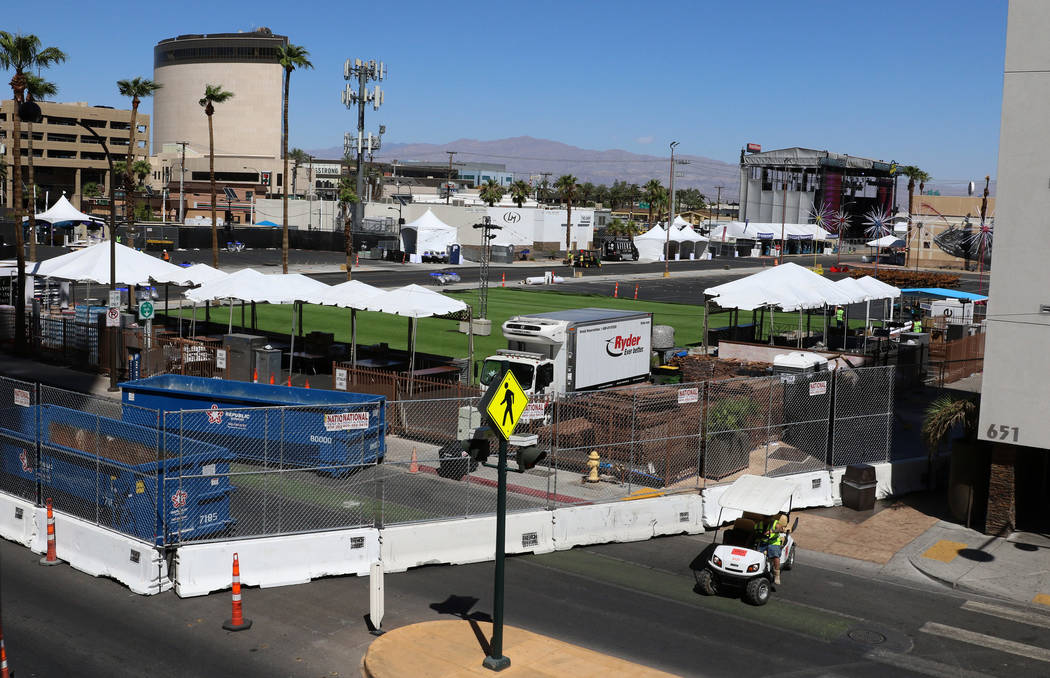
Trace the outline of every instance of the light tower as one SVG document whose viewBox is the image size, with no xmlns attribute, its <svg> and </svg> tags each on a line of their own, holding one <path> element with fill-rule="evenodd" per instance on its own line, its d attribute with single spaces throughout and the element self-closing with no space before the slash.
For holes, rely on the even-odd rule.
<svg viewBox="0 0 1050 678">
<path fill-rule="evenodd" d="M 369 149 L 365 149 L 365 107 L 371 101 L 374 110 L 378 111 L 384 100 L 384 93 L 377 83 L 371 91 L 367 90 L 369 81 L 382 81 L 387 71 L 383 62 L 374 60 L 367 61 L 347 59 L 344 64 L 344 79 L 348 81 L 342 94 L 342 101 L 349 110 L 356 106 L 358 115 L 356 145 L 344 144 L 350 146 L 349 150 L 356 152 L 356 193 L 359 201 L 353 205 L 352 226 L 347 226 L 344 233 L 347 259 L 347 277 L 350 278 L 352 251 L 352 235 L 354 230 L 360 230 L 363 222 L 364 204 L 363 205 L 364 179 L 362 165 L 365 153 L 370 153 L 378 148 L 378 140 L 368 134 Z M 357 87 L 356 92 L 349 81 L 357 79 Z M 344 142 L 351 140 L 344 138 Z"/>
</svg>

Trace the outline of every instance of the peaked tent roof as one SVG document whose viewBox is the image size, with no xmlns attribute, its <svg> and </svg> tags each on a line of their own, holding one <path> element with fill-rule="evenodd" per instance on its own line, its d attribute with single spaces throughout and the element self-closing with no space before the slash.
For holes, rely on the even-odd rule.
<svg viewBox="0 0 1050 678">
<path fill-rule="evenodd" d="M 110 283 L 110 253 L 111 243 L 105 242 L 41 263 L 38 268 L 38 274 L 53 278 L 75 281 L 87 281 L 103 284 Z M 181 274 L 180 268 L 162 260 L 118 243 L 113 245 L 116 256 L 116 282 L 120 284 L 135 285 L 147 284 L 152 280 L 159 280 L 173 275 L 177 276 Z"/>
<path fill-rule="evenodd" d="M 184 295 L 192 301 L 197 302 L 225 299 L 232 299 L 265 303 L 286 304 L 297 302 L 318 303 L 330 286 L 300 274 L 277 274 L 265 275 L 254 270 L 245 268 L 226 277 L 189 291 Z"/>
<path fill-rule="evenodd" d="M 368 302 L 377 296 L 386 293 L 381 289 L 357 280 L 350 280 L 331 287 L 321 296 L 321 304 L 361 310 L 366 310 Z"/>
<path fill-rule="evenodd" d="M 202 285 L 226 278 L 229 275 L 204 263 L 198 263 L 185 268 L 176 266 L 180 270 L 180 274 L 173 273 L 169 276 L 154 277 L 159 282 L 165 282 L 180 285 Z"/>
<path fill-rule="evenodd" d="M 765 306 L 774 306 L 786 311 L 854 303 L 866 300 L 855 298 L 829 280 L 799 265 L 789 262 L 731 282 L 705 289 L 705 294 L 714 297 L 713 301 L 723 308 L 736 308 L 744 310 L 752 310 Z"/>
<path fill-rule="evenodd" d="M 104 220 L 86 214 L 81 212 L 74 207 L 63 194 L 50 208 L 43 212 L 35 215 L 36 220 L 46 221 L 52 224 L 67 222 L 100 222 Z M 23 221 L 28 220 L 28 217 L 23 217 Z"/>
<path fill-rule="evenodd" d="M 889 234 L 877 239 L 866 242 L 866 246 L 877 247 L 903 247 L 905 243 L 901 238 L 895 235 Z"/>
<path fill-rule="evenodd" d="M 708 238 L 696 232 L 689 224 L 672 233 L 672 240 L 680 242 L 704 242 L 708 241 Z"/>
<path fill-rule="evenodd" d="M 426 212 L 416 219 L 402 226 L 402 229 L 412 229 L 421 230 L 430 229 L 451 230 L 455 231 L 456 229 L 442 221 L 429 207 Z"/>
<path fill-rule="evenodd" d="M 868 301 L 874 299 L 886 298 L 883 296 L 877 296 L 871 291 L 861 284 L 855 279 L 847 277 L 834 282 L 833 284 L 839 287 L 847 294 L 859 301 Z"/>
<path fill-rule="evenodd" d="M 374 297 L 367 302 L 367 310 L 415 318 L 420 318 L 465 311 L 468 307 L 466 303 L 415 284 L 411 284 L 396 289 L 384 292 Z"/>
<path fill-rule="evenodd" d="M 661 224 L 656 224 L 646 232 L 634 237 L 634 241 L 643 240 L 653 240 L 657 239 L 661 241 L 665 240 L 667 235 L 666 231 Z"/>
<path fill-rule="evenodd" d="M 902 295 L 901 289 L 883 282 L 871 276 L 865 276 L 857 279 L 858 284 L 868 290 L 872 294 L 874 299 L 896 298 Z"/>
</svg>

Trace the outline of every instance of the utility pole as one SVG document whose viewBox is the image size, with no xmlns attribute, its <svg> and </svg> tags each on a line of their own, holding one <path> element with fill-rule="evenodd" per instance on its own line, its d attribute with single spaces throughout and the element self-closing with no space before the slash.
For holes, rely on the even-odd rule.
<svg viewBox="0 0 1050 678">
<path fill-rule="evenodd" d="M 550 172 L 542 172 L 540 173 L 543 178 L 541 185 L 543 187 L 544 193 L 543 199 L 546 203 L 547 197 L 548 178 L 553 174 Z M 538 196 L 536 200 L 539 200 Z"/>
<path fill-rule="evenodd" d="M 458 153 L 454 151 L 445 151 L 449 156 L 449 160 L 446 184 L 446 205 L 450 204 L 451 188 L 451 177 L 453 156 Z"/>
<path fill-rule="evenodd" d="M 344 62 L 344 79 L 350 81 L 356 78 L 358 90 L 354 90 L 351 84 L 347 84 L 342 94 L 342 101 L 349 110 L 356 106 L 358 115 L 357 126 L 356 161 L 356 194 L 359 202 L 353 204 L 353 215 L 352 224 L 345 227 L 344 235 L 347 261 L 346 266 L 348 281 L 351 274 L 352 246 L 352 233 L 361 229 L 363 223 L 364 203 L 362 197 L 364 186 L 364 177 L 362 169 L 364 150 L 363 145 L 365 118 L 365 107 L 368 102 L 372 103 L 374 111 L 378 111 L 384 100 L 383 92 L 377 84 L 370 93 L 367 88 L 369 80 L 383 81 L 387 72 L 384 63 L 371 60 L 366 62 L 359 59 L 352 61 L 348 59 Z"/>
<path fill-rule="evenodd" d="M 178 220 L 180 224 L 184 224 L 184 186 L 185 164 L 185 151 L 187 142 L 176 142 L 176 144 L 181 146 L 181 158 L 180 173 L 179 190 L 180 194 L 179 201 L 179 207 Z"/>
<path fill-rule="evenodd" d="M 717 191 L 717 195 L 715 209 L 716 213 L 715 215 L 716 217 L 720 215 L 720 196 L 721 190 L 725 187 L 720 185 L 716 187 Z M 712 227 L 713 225 L 716 219 L 712 219 Z"/>
<path fill-rule="evenodd" d="M 674 151 L 679 142 L 673 140 L 670 144 L 671 160 L 670 159 L 669 203 L 669 213 L 667 222 L 664 253 L 665 267 L 663 277 L 669 277 L 669 240 L 674 214 Z"/>
</svg>

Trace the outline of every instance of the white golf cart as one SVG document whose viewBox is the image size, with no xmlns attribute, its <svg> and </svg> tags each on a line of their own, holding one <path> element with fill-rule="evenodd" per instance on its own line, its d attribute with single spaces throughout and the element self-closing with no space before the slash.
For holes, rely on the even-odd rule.
<svg viewBox="0 0 1050 678">
<path fill-rule="evenodd" d="M 705 595 L 715 595 L 721 589 L 729 587 L 743 589 L 744 601 L 759 607 L 768 602 L 771 592 L 775 590 L 773 560 L 757 550 L 760 537 L 755 530 L 755 524 L 775 517 L 781 524 L 785 534 L 781 557 L 781 570 L 792 570 L 795 557 L 795 544 L 787 525 L 790 517 L 792 497 L 797 485 L 787 479 L 748 475 L 743 475 L 724 491 L 719 500 L 720 508 L 718 524 L 722 525 L 724 511 L 742 511 L 743 515 L 722 531 L 721 544 L 716 536 L 715 543 L 704 552 L 711 551 L 708 559 L 698 558 L 693 565 L 698 591 Z"/>
</svg>

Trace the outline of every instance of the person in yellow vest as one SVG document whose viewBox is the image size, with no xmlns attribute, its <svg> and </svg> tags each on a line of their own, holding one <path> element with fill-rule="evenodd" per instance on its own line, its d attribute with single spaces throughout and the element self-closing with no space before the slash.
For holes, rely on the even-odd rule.
<svg viewBox="0 0 1050 678">
<path fill-rule="evenodd" d="M 844 310 L 841 306 L 837 306 L 835 312 L 836 323 L 838 327 L 842 327 L 844 323 Z"/>
<path fill-rule="evenodd" d="M 912 331 L 917 333 L 921 333 L 923 331 L 922 328 L 921 316 L 915 315 L 913 318 L 913 326 Z"/>
<path fill-rule="evenodd" d="M 787 518 L 783 514 L 764 518 L 755 525 L 755 532 L 757 536 L 757 550 L 773 560 L 774 582 L 777 586 L 781 583 L 780 576 L 780 566 L 782 551 L 786 536 L 790 529 L 787 525 Z"/>
</svg>

